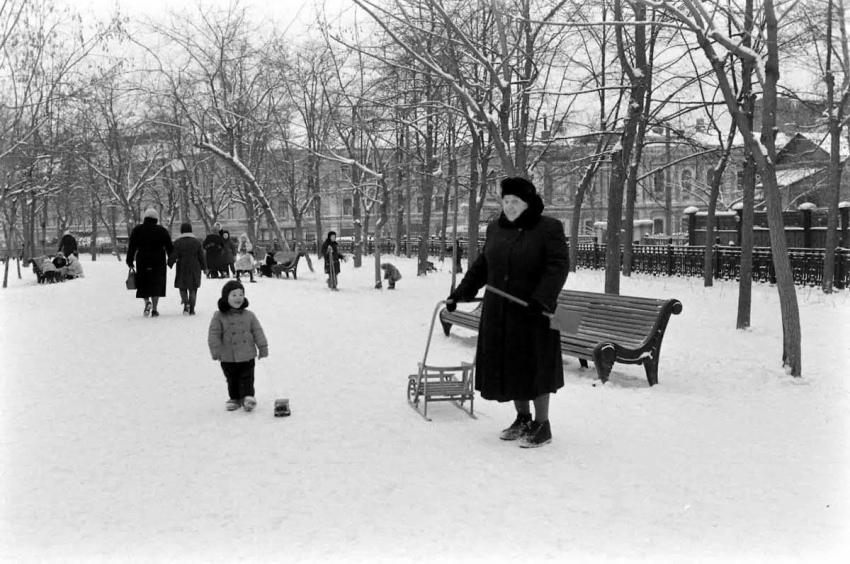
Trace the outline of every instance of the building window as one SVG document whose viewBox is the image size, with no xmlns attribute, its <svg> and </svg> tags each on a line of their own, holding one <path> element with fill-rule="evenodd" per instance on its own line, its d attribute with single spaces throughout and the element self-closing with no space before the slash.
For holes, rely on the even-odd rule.
<svg viewBox="0 0 850 564">
<path fill-rule="evenodd" d="M 423 213 L 424 207 L 424 201 L 422 196 L 417 196 L 416 199 L 416 203 L 415 207 L 416 209 L 416 213 Z"/>
<path fill-rule="evenodd" d="M 236 214 L 235 211 L 235 206 L 232 204 L 228 206 L 226 214 L 227 218 L 227 219 L 231 220 L 235 219 Z"/>
<path fill-rule="evenodd" d="M 681 191 L 689 194 L 693 193 L 693 184 L 694 174 L 692 169 L 687 168 L 682 171 L 681 176 Z M 675 197 L 676 201 L 680 199 L 681 195 L 678 189 Z"/>
<path fill-rule="evenodd" d="M 657 219 L 653 220 L 653 233 L 656 234 L 663 234 L 664 232 L 664 220 L 662 219 Z"/>
<path fill-rule="evenodd" d="M 659 171 L 654 174 L 653 181 L 653 195 L 657 198 L 664 198 L 664 172 Z"/>
<path fill-rule="evenodd" d="M 349 216 L 353 215 L 353 204 L 351 198 L 343 198 L 343 215 Z"/>
</svg>

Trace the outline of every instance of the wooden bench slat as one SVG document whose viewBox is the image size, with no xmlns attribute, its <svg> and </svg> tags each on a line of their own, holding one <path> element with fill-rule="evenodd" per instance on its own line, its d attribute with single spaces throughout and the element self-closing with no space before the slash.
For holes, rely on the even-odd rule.
<svg viewBox="0 0 850 564">
<path fill-rule="evenodd" d="M 614 362 L 640 364 L 644 366 L 649 384 L 656 384 L 661 343 L 670 315 L 681 313 L 682 303 L 674 299 L 663 300 L 630 296 L 563 290 L 558 296 L 558 308 L 582 317 L 576 334 L 561 334 L 561 352 L 565 355 L 594 361 L 600 378 L 605 382 Z M 440 320 L 447 336 L 453 324 L 472 330 L 478 330 L 480 321 L 480 306 L 471 312 L 449 312 L 444 309 L 440 312 Z"/>
</svg>

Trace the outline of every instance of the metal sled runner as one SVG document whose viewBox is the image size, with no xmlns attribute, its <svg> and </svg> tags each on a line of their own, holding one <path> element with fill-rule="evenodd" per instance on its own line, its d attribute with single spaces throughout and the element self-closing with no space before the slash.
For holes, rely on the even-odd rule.
<svg viewBox="0 0 850 564">
<path fill-rule="evenodd" d="M 418 365 L 418 373 L 409 375 L 407 388 L 408 404 L 427 420 L 431 420 L 428 416 L 428 403 L 433 402 L 450 402 L 473 418 L 475 418 L 473 407 L 474 401 L 474 364 L 463 362 L 458 366 L 429 366 L 427 362 L 435 321 L 440 309 L 447 302 L 441 301 L 437 305 L 433 313 L 423 359 Z M 465 401 L 469 402 L 468 412 L 464 405 Z"/>
</svg>

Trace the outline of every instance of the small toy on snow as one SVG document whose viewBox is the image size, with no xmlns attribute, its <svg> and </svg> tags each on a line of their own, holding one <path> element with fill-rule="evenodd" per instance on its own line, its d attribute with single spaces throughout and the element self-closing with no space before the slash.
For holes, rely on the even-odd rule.
<svg viewBox="0 0 850 564">
<path fill-rule="evenodd" d="M 275 399 L 274 410 L 274 417 L 285 417 L 291 415 L 290 407 L 288 398 Z"/>
</svg>

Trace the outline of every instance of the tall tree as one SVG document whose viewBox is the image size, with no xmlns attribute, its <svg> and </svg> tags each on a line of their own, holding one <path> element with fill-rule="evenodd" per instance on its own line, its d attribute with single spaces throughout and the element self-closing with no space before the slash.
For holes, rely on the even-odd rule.
<svg viewBox="0 0 850 564">
<path fill-rule="evenodd" d="M 671 15 L 691 32 L 713 68 L 728 109 L 752 154 L 762 178 L 770 230 L 771 250 L 776 273 L 783 329 L 783 341 L 782 362 L 793 376 L 802 376 L 801 337 L 799 310 L 790 262 L 783 220 L 781 195 L 776 178 L 776 148 L 775 139 L 777 84 L 779 78 L 778 23 L 773 0 L 763 0 L 762 8 L 765 20 L 766 40 L 766 60 L 762 60 L 756 52 L 732 41 L 715 19 L 728 15 L 736 26 L 740 20 L 722 10 L 719 2 L 714 3 L 715 10 L 710 10 L 712 3 L 702 3 L 695 0 L 684 0 L 680 2 L 638 0 L 641 4 L 650 5 Z M 729 76 L 730 70 L 723 57 L 719 55 L 718 49 L 726 50 L 733 55 L 753 62 L 763 91 L 762 130 L 758 139 L 742 113 Z"/>
</svg>

